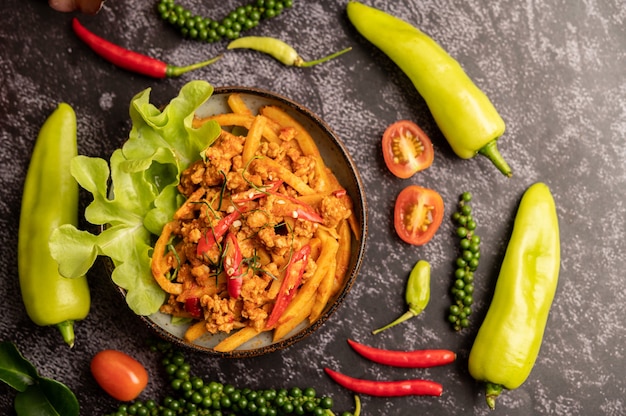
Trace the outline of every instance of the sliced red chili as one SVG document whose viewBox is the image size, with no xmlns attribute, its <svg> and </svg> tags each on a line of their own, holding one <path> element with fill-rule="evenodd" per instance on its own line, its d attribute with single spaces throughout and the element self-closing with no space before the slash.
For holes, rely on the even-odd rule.
<svg viewBox="0 0 626 416">
<path fill-rule="evenodd" d="M 241 216 L 241 211 L 236 210 L 222 218 L 215 227 L 208 229 L 204 236 L 202 236 L 198 242 L 196 253 L 198 257 L 201 257 L 214 247 L 216 243 Z"/>
<path fill-rule="evenodd" d="M 274 193 L 282 185 L 284 181 L 280 180 L 278 181 L 271 182 L 264 186 L 257 188 L 252 188 L 249 190 L 241 192 L 231 195 L 231 199 L 233 203 L 238 204 L 255 200 L 265 196 L 269 193 Z"/>
<path fill-rule="evenodd" d="M 185 300 L 184 308 L 192 317 L 197 319 L 201 318 L 202 314 L 202 311 L 200 306 L 200 302 L 199 298 L 195 297 L 190 297 Z"/>
<path fill-rule="evenodd" d="M 285 201 L 284 208 L 281 210 L 285 216 L 288 210 L 290 216 L 317 223 L 322 223 L 323 219 L 312 206 L 295 198 L 291 197 L 287 195 L 275 192 L 267 192 L 284 201 Z"/>
<path fill-rule="evenodd" d="M 274 326 L 282 315 L 291 301 L 294 297 L 300 284 L 311 250 L 310 245 L 306 245 L 294 253 L 286 269 L 284 278 L 278 293 L 274 306 L 266 324 L 266 328 L 270 328 Z"/>
<path fill-rule="evenodd" d="M 348 339 L 348 343 L 357 353 L 371 361 L 381 364 L 398 367 L 411 368 L 426 368 L 444 365 L 454 362 L 457 356 L 454 352 L 444 349 L 430 349 L 406 351 L 380 349 L 365 345 L 352 340 Z"/>
<path fill-rule="evenodd" d="M 355 393 L 381 397 L 393 397 L 413 395 L 427 396 L 441 396 L 444 387 L 439 383 L 433 381 L 420 379 L 412 379 L 392 381 L 379 381 L 354 378 L 325 367 L 325 372 L 337 383 Z"/>
<path fill-rule="evenodd" d="M 230 298 L 239 298 L 243 281 L 242 264 L 243 258 L 237 239 L 234 233 L 230 232 L 226 235 L 223 256 L 223 264 L 227 277 L 227 287 Z"/>
<path fill-rule="evenodd" d="M 345 189 L 341 188 L 342 189 L 338 189 L 332 192 L 332 195 L 338 198 L 339 198 L 343 197 L 347 195 L 347 191 Z"/>
</svg>

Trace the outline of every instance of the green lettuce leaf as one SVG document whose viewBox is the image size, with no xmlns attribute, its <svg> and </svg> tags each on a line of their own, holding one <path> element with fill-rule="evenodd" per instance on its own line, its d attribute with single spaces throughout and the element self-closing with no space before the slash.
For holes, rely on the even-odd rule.
<svg viewBox="0 0 626 416">
<path fill-rule="evenodd" d="M 71 171 L 80 186 L 92 194 L 93 200 L 85 210 L 85 218 L 89 223 L 102 226 L 102 233 L 93 234 L 65 224 L 52 232 L 50 242 L 51 255 L 59 264 L 59 272 L 69 278 L 84 275 L 93 265 L 98 256 L 105 256 L 111 259 L 114 266 L 111 279 L 126 291 L 126 299 L 130 308 L 140 316 L 155 313 L 163 303 L 166 295 L 153 278 L 150 267 L 153 243 L 165 224 L 171 220 L 174 213 L 184 200 L 176 188 L 183 170 L 200 158 L 203 150 L 212 144 L 219 135 L 221 127 L 212 121 L 194 129 L 192 123 L 195 111 L 213 94 L 213 87 L 205 81 L 192 81 L 183 86 L 179 94 L 161 111 L 150 103 L 150 88 L 135 95 L 130 106 L 132 128 L 128 139 L 121 148 L 114 151 L 108 163 L 104 159 L 78 156 L 71 161 Z"/>
</svg>

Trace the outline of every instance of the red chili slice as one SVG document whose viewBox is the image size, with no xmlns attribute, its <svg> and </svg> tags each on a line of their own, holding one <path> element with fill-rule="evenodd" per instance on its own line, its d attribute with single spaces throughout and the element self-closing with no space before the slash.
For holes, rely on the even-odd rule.
<svg viewBox="0 0 626 416">
<path fill-rule="evenodd" d="M 197 319 L 201 318 L 202 314 L 202 311 L 200 306 L 200 302 L 199 298 L 195 297 L 190 297 L 185 300 L 185 303 L 184 308 L 192 317 Z"/>
<path fill-rule="evenodd" d="M 201 257 L 214 247 L 216 243 L 228 230 L 233 224 L 237 220 L 241 217 L 241 211 L 234 211 L 221 219 L 216 226 L 208 230 L 201 238 L 198 242 L 196 253 L 198 257 Z"/>
<path fill-rule="evenodd" d="M 240 295 L 243 282 L 242 265 L 243 257 L 235 235 L 231 231 L 226 235 L 223 256 L 223 265 L 228 279 L 227 286 L 229 296 L 233 298 L 238 298 Z"/>
<path fill-rule="evenodd" d="M 284 194 L 279 193 L 275 192 L 267 192 L 285 201 L 284 211 L 290 211 L 290 215 L 295 218 L 299 218 L 305 220 L 318 223 L 323 223 L 323 218 L 317 213 L 313 207 L 297 199 Z"/>
<path fill-rule="evenodd" d="M 246 191 L 231 195 L 231 199 L 233 203 L 238 204 L 255 200 L 265 196 L 269 193 L 273 193 L 282 185 L 284 181 L 280 180 L 278 181 L 271 182 L 264 186 L 260 187 L 257 189 L 251 189 Z"/>
<path fill-rule="evenodd" d="M 291 301 L 294 297 L 300 284 L 311 250 L 310 245 L 304 245 L 301 249 L 294 253 L 287 267 L 284 278 L 278 293 L 274 306 L 266 324 L 267 329 L 272 328 L 277 322 L 284 312 Z"/>
</svg>

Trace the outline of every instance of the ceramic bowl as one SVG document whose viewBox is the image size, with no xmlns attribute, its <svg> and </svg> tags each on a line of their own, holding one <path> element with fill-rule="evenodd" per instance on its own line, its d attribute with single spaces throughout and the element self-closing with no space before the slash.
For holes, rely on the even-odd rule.
<svg viewBox="0 0 626 416">
<path fill-rule="evenodd" d="M 212 348 L 226 336 L 225 334 L 206 334 L 193 342 L 188 342 L 182 338 L 189 325 L 173 324 L 169 315 L 158 313 L 141 317 L 151 329 L 164 339 L 177 345 L 223 357 L 247 357 L 265 354 L 290 346 L 311 334 L 323 325 L 340 306 L 348 294 L 357 277 L 364 253 L 367 234 L 367 214 L 364 188 L 356 166 L 344 144 L 324 121 L 304 106 L 280 95 L 260 89 L 244 87 L 217 87 L 208 101 L 197 110 L 196 115 L 200 117 L 230 111 L 227 102 L 228 96 L 232 93 L 239 93 L 244 101 L 253 112 L 265 105 L 278 105 L 303 125 L 313 137 L 327 166 L 331 169 L 352 199 L 354 207 L 354 214 L 361 229 L 361 237 L 358 241 L 353 237 L 349 269 L 344 285 L 335 297 L 331 299 L 319 319 L 312 323 L 306 321 L 282 339 L 274 342 L 270 331 L 264 332 L 232 352 L 217 352 Z"/>
</svg>

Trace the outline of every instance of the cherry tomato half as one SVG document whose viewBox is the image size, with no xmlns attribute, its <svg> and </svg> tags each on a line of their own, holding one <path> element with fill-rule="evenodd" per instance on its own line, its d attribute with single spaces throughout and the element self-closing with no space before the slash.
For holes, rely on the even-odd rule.
<svg viewBox="0 0 626 416">
<path fill-rule="evenodd" d="M 431 240 L 441 224 L 444 213 L 444 205 L 442 197 L 436 191 L 415 185 L 410 185 L 401 191 L 396 200 L 394 211 L 394 227 L 399 237 L 404 241 L 413 245 L 422 245 Z"/>
<path fill-rule="evenodd" d="M 148 374 L 144 366 L 136 360 L 125 353 L 115 350 L 103 350 L 96 354 L 91 362 L 91 371 L 93 376 L 102 389 L 106 391 L 113 398 L 120 401 L 130 401 L 136 398 L 144 389 L 148 382 Z"/>
<path fill-rule="evenodd" d="M 425 169 L 432 165 L 434 158 L 434 152 L 432 142 L 423 130 L 416 124 L 408 120 L 401 120 L 392 124 L 385 130 L 382 140 L 382 149 L 385 162 L 389 170 L 396 176 L 403 179 L 409 178 L 417 172 Z"/>
</svg>

